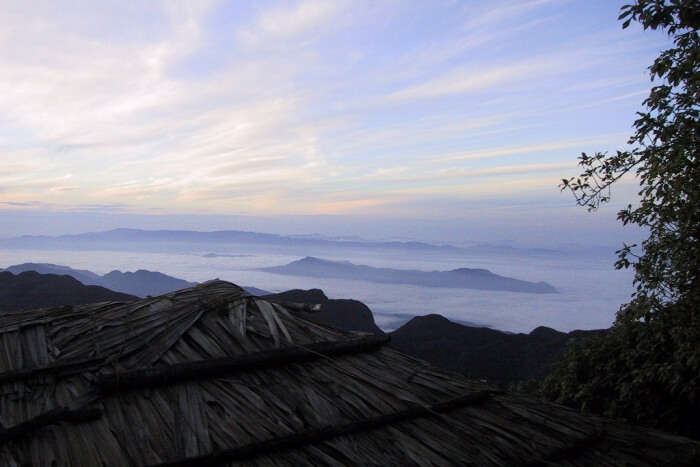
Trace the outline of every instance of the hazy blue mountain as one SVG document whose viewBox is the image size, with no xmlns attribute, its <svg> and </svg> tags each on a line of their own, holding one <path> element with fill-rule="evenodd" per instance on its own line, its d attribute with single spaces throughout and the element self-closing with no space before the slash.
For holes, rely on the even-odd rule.
<svg viewBox="0 0 700 467">
<path fill-rule="evenodd" d="M 586 338 L 604 332 L 604 330 L 561 332 L 545 327 L 539 327 L 528 334 L 511 334 L 488 328 L 467 326 L 452 322 L 441 315 L 433 314 L 414 318 L 390 334 L 392 339 L 391 345 L 405 353 L 427 361 L 432 364 L 457 372 L 476 379 L 487 379 L 493 382 L 506 383 L 533 378 L 538 379 L 543 377 L 548 373 L 550 366 L 562 356 L 570 340 Z"/>
<path fill-rule="evenodd" d="M 16 274 L 8 271 L 0 272 L 0 312 L 6 312 L 65 305 L 76 305 L 107 301 L 132 301 L 138 298 L 134 296 L 117 292 L 95 285 L 85 285 L 68 275 L 40 274 L 34 271 L 27 271 Z"/>
<path fill-rule="evenodd" d="M 208 253 L 203 255 L 202 256 L 202 257 L 207 258 L 237 258 L 246 257 L 250 257 L 253 255 L 245 254 L 224 254 L 212 253 Z"/>
<path fill-rule="evenodd" d="M 118 270 L 114 270 L 109 273 L 102 276 L 100 285 L 110 289 L 132 294 L 142 297 L 150 295 L 155 296 L 181 289 L 191 287 L 198 283 L 190 282 L 157 272 L 144 270 L 138 270 L 135 272 L 122 272 Z"/>
<path fill-rule="evenodd" d="M 533 293 L 556 293 L 556 289 L 545 282 L 530 282 L 497 275 L 485 269 L 475 269 L 463 268 L 447 271 L 427 271 L 378 268 L 362 265 L 357 265 L 347 261 L 332 261 L 311 257 L 306 257 L 286 265 L 263 268 L 259 270 L 273 273 L 287 275 L 326 278 L 336 278 L 384 283 L 409 284 L 430 287 L 443 287 L 509 291 Z"/>
<path fill-rule="evenodd" d="M 205 232 L 178 230 L 147 230 L 120 228 L 109 231 L 57 236 L 34 236 L 28 235 L 0 240 L 0 247 L 7 248 L 47 249 L 60 248 L 77 250 L 90 249 L 121 249 L 128 248 L 153 251 L 174 251 L 181 247 L 199 245 L 254 245 L 283 250 L 294 250 L 308 252 L 312 249 L 321 250 L 341 248 L 359 250 L 381 249 L 387 251 L 405 251 L 456 254 L 509 254 L 517 251 L 523 254 L 559 254 L 554 250 L 518 249 L 509 247 L 481 245 L 464 248 L 448 245 L 438 245 L 413 241 L 370 241 L 355 237 L 327 237 L 315 235 L 282 235 L 231 230 Z M 231 253 L 225 251 L 215 256 L 224 256 Z"/>
<path fill-rule="evenodd" d="M 67 275 L 72 277 L 86 285 L 100 285 L 101 276 L 91 271 L 74 269 L 67 266 L 59 265 L 48 263 L 22 263 L 24 264 L 13 265 L 3 270 L 18 274 L 27 271 L 34 271 L 43 274 Z"/>
<path fill-rule="evenodd" d="M 155 296 L 196 285 L 196 283 L 183 280 L 158 272 L 143 270 L 139 270 L 135 272 L 123 272 L 116 270 L 102 276 L 88 270 L 78 270 L 65 266 L 46 263 L 26 263 L 10 266 L 5 270 L 15 273 L 26 271 L 34 271 L 44 274 L 68 275 L 86 285 L 97 285 L 112 290 L 142 297 L 150 295 Z"/>
<path fill-rule="evenodd" d="M 359 301 L 350 299 L 329 299 L 322 290 L 318 289 L 303 290 L 295 289 L 280 293 L 265 295 L 265 299 L 321 305 L 321 312 L 298 312 L 310 321 L 344 330 L 368 332 L 382 334 L 381 329 L 376 326 L 372 312 L 365 304 Z"/>
<path fill-rule="evenodd" d="M 272 292 L 250 286 L 242 286 L 243 289 L 247 292 L 253 295 L 258 296 L 270 295 Z"/>
</svg>

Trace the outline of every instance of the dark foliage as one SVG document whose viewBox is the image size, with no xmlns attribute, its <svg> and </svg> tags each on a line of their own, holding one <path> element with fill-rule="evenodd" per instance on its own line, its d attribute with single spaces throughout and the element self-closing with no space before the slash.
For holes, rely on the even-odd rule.
<svg viewBox="0 0 700 467">
<path fill-rule="evenodd" d="M 649 69 L 652 81 L 657 80 L 634 124 L 635 131 L 629 141 L 632 150 L 580 156 L 580 165 L 585 169 L 579 177 L 564 180 L 562 186 L 571 189 L 578 204 L 593 210 L 610 199 L 610 186 L 627 173 L 635 174 L 640 184 L 640 202 L 619 212 L 618 219 L 625 224 L 636 224 L 648 230 L 650 236 L 640 245 L 623 245 L 615 267 L 634 269 L 636 288 L 630 303 L 620 307 L 614 328 L 605 337 L 574 347 L 545 383 L 544 394 L 553 399 L 587 409 L 695 436 L 700 436 L 700 319 L 698 312 L 700 297 L 700 168 L 698 145 L 700 130 L 700 0 L 637 0 L 634 4 L 623 6 L 619 17 L 625 29 L 634 20 L 646 29 L 663 30 L 673 39 L 673 47 L 661 53 Z"/>
<path fill-rule="evenodd" d="M 691 373 L 698 365 L 682 361 L 679 357 L 686 352 L 678 342 L 669 336 L 650 335 L 657 329 L 640 322 L 631 322 L 624 325 L 616 325 L 606 334 L 584 341 L 574 342 L 569 350 L 566 358 L 546 380 L 543 386 L 544 393 L 558 402 L 588 411 L 613 417 L 622 417 L 632 422 L 645 424 L 697 437 L 697 383 L 698 373 Z"/>
</svg>

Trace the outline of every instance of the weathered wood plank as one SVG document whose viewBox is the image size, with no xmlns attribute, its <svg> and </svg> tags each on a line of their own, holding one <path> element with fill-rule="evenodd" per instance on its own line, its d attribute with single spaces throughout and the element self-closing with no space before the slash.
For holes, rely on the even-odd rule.
<svg viewBox="0 0 700 467">
<path fill-rule="evenodd" d="M 41 376 L 50 375 L 56 377 L 66 377 L 89 369 L 98 367 L 105 362 L 105 358 L 97 357 L 98 358 L 80 359 L 59 362 L 55 364 L 42 367 L 31 368 L 27 368 L 11 371 L 4 372 L 0 373 L 0 384 L 19 381 L 23 381 Z"/>
<path fill-rule="evenodd" d="M 157 465 L 159 467 L 198 466 L 217 465 L 224 462 L 244 460 L 276 451 L 285 450 L 325 441 L 337 437 L 380 428 L 420 417 L 427 417 L 468 405 L 481 403 L 491 398 L 494 393 L 493 391 L 480 391 L 457 398 L 428 406 L 417 406 L 398 412 L 378 416 L 337 426 L 331 426 L 301 431 L 290 435 L 253 443 L 233 449 L 225 450 L 203 456 L 182 459 Z"/>
</svg>

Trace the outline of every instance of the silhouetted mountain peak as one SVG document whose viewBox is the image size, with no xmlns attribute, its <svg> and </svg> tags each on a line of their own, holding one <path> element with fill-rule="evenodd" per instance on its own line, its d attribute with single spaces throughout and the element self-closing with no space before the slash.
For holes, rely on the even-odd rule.
<svg viewBox="0 0 700 467">
<path fill-rule="evenodd" d="M 345 330 L 369 332 L 381 334 L 383 332 L 376 326 L 372 312 L 365 304 L 359 301 L 350 299 L 329 299 L 322 290 L 318 289 L 303 290 L 295 289 L 280 293 L 263 296 L 264 299 L 321 305 L 321 311 L 310 313 L 300 312 L 308 320 Z"/>
<path fill-rule="evenodd" d="M 321 289 L 311 289 L 307 290 L 297 289 L 293 289 L 277 294 L 272 294 L 267 297 L 276 297 L 282 300 L 299 303 L 318 304 L 322 304 L 328 301 L 329 299 Z"/>
<path fill-rule="evenodd" d="M 452 322 L 443 316 L 439 314 L 429 314 L 427 315 L 417 316 L 408 321 L 404 326 L 408 326 L 425 325 L 429 324 L 433 325 L 435 324 L 439 325 L 450 324 L 457 324 Z"/>
<path fill-rule="evenodd" d="M 86 285 L 95 285 L 101 277 L 91 271 L 74 269 L 67 266 L 60 265 L 49 263 L 21 263 L 23 264 L 12 265 L 4 270 L 17 274 L 27 271 L 34 271 L 43 274 L 67 275 L 73 277 Z"/>
<path fill-rule="evenodd" d="M 494 274 L 490 271 L 485 269 L 473 268 L 458 268 L 449 272 L 472 275 L 477 276 L 477 275 L 486 276 L 493 276 Z"/>
<path fill-rule="evenodd" d="M 566 334 L 554 329 L 544 326 L 539 326 L 530 332 L 530 336 L 542 339 L 556 337 L 565 335 Z"/>
<path fill-rule="evenodd" d="M 288 264 L 310 265 L 308 264 L 321 265 L 335 265 L 333 266 L 342 265 L 354 265 L 350 261 L 344 260 L 340 261 L 323 259 L 321 258 L 311 256 L 307 256 L 299 260 L 298 260 Z"/>
<path fill-rule="evenodd" d="M 107 301 L 127 301 L 136 300 L 135 296 L 116 292 L 105 288 L 93 285 L 85 285 L 69 275 L 41 274 L 35 271 L 29 270 L 15 275 L 9 271 L 0 272 L 0 311 L 14 311 L 64 305 L 73 305 Z"/>
</svg>

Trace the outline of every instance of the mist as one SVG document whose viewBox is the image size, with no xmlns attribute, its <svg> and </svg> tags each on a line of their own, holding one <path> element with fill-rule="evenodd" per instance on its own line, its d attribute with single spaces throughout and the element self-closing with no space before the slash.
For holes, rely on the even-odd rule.
<svg viewBox="0 0 700 467">
<path fill-rule="evenodd" d="M 339 241 L 317 236 L 288 237 L 245 233 L 243 243 L 227 240 L 229 234 L 235 238 L 241 234 L 222 232 L 220 241 L 202 240 L 206 235 L 189 232 L 123 231 L 52 238 L 44 237 L 14 239 L 0 243 L 0 267 L 27 262 L 59 264 L 103 274 L 113 270 L 132 271 L 143 269 L 162 272 L 188 281 L 200 282 L 216 278 L 273 292 L 297 288 L 303 289 L 320 288 L 331 298 L 352 298 L 366 303 L 374 313 L 377 324 L 385 330 L 395 329 L 413 316 L 437 313 L 455 321 L 513 332 L 528 332 L 541 324 L 563 331 L 605 328 L 612 323 L 619 305 L 629 300 L 631 289 L 631 272 L 614 270 L 614 250 L 607 248 L 562 250 L 479 244 L 462 248 L 441 246 L 425 243 L 379 243 L 356 239 Z M 378 283 L 360 278 L 330 278 L 281 275 L 259 269 L 284 265 L 306 256 L 312 256 L 335 261 L 350 261 L 354 264 L 401 270 L 444 271 L 462 268 L 481 268 L 502 276 L 530 282 L 548 282 L 559 293 L 544 294 L 399 284 Z"/>
</svg>

